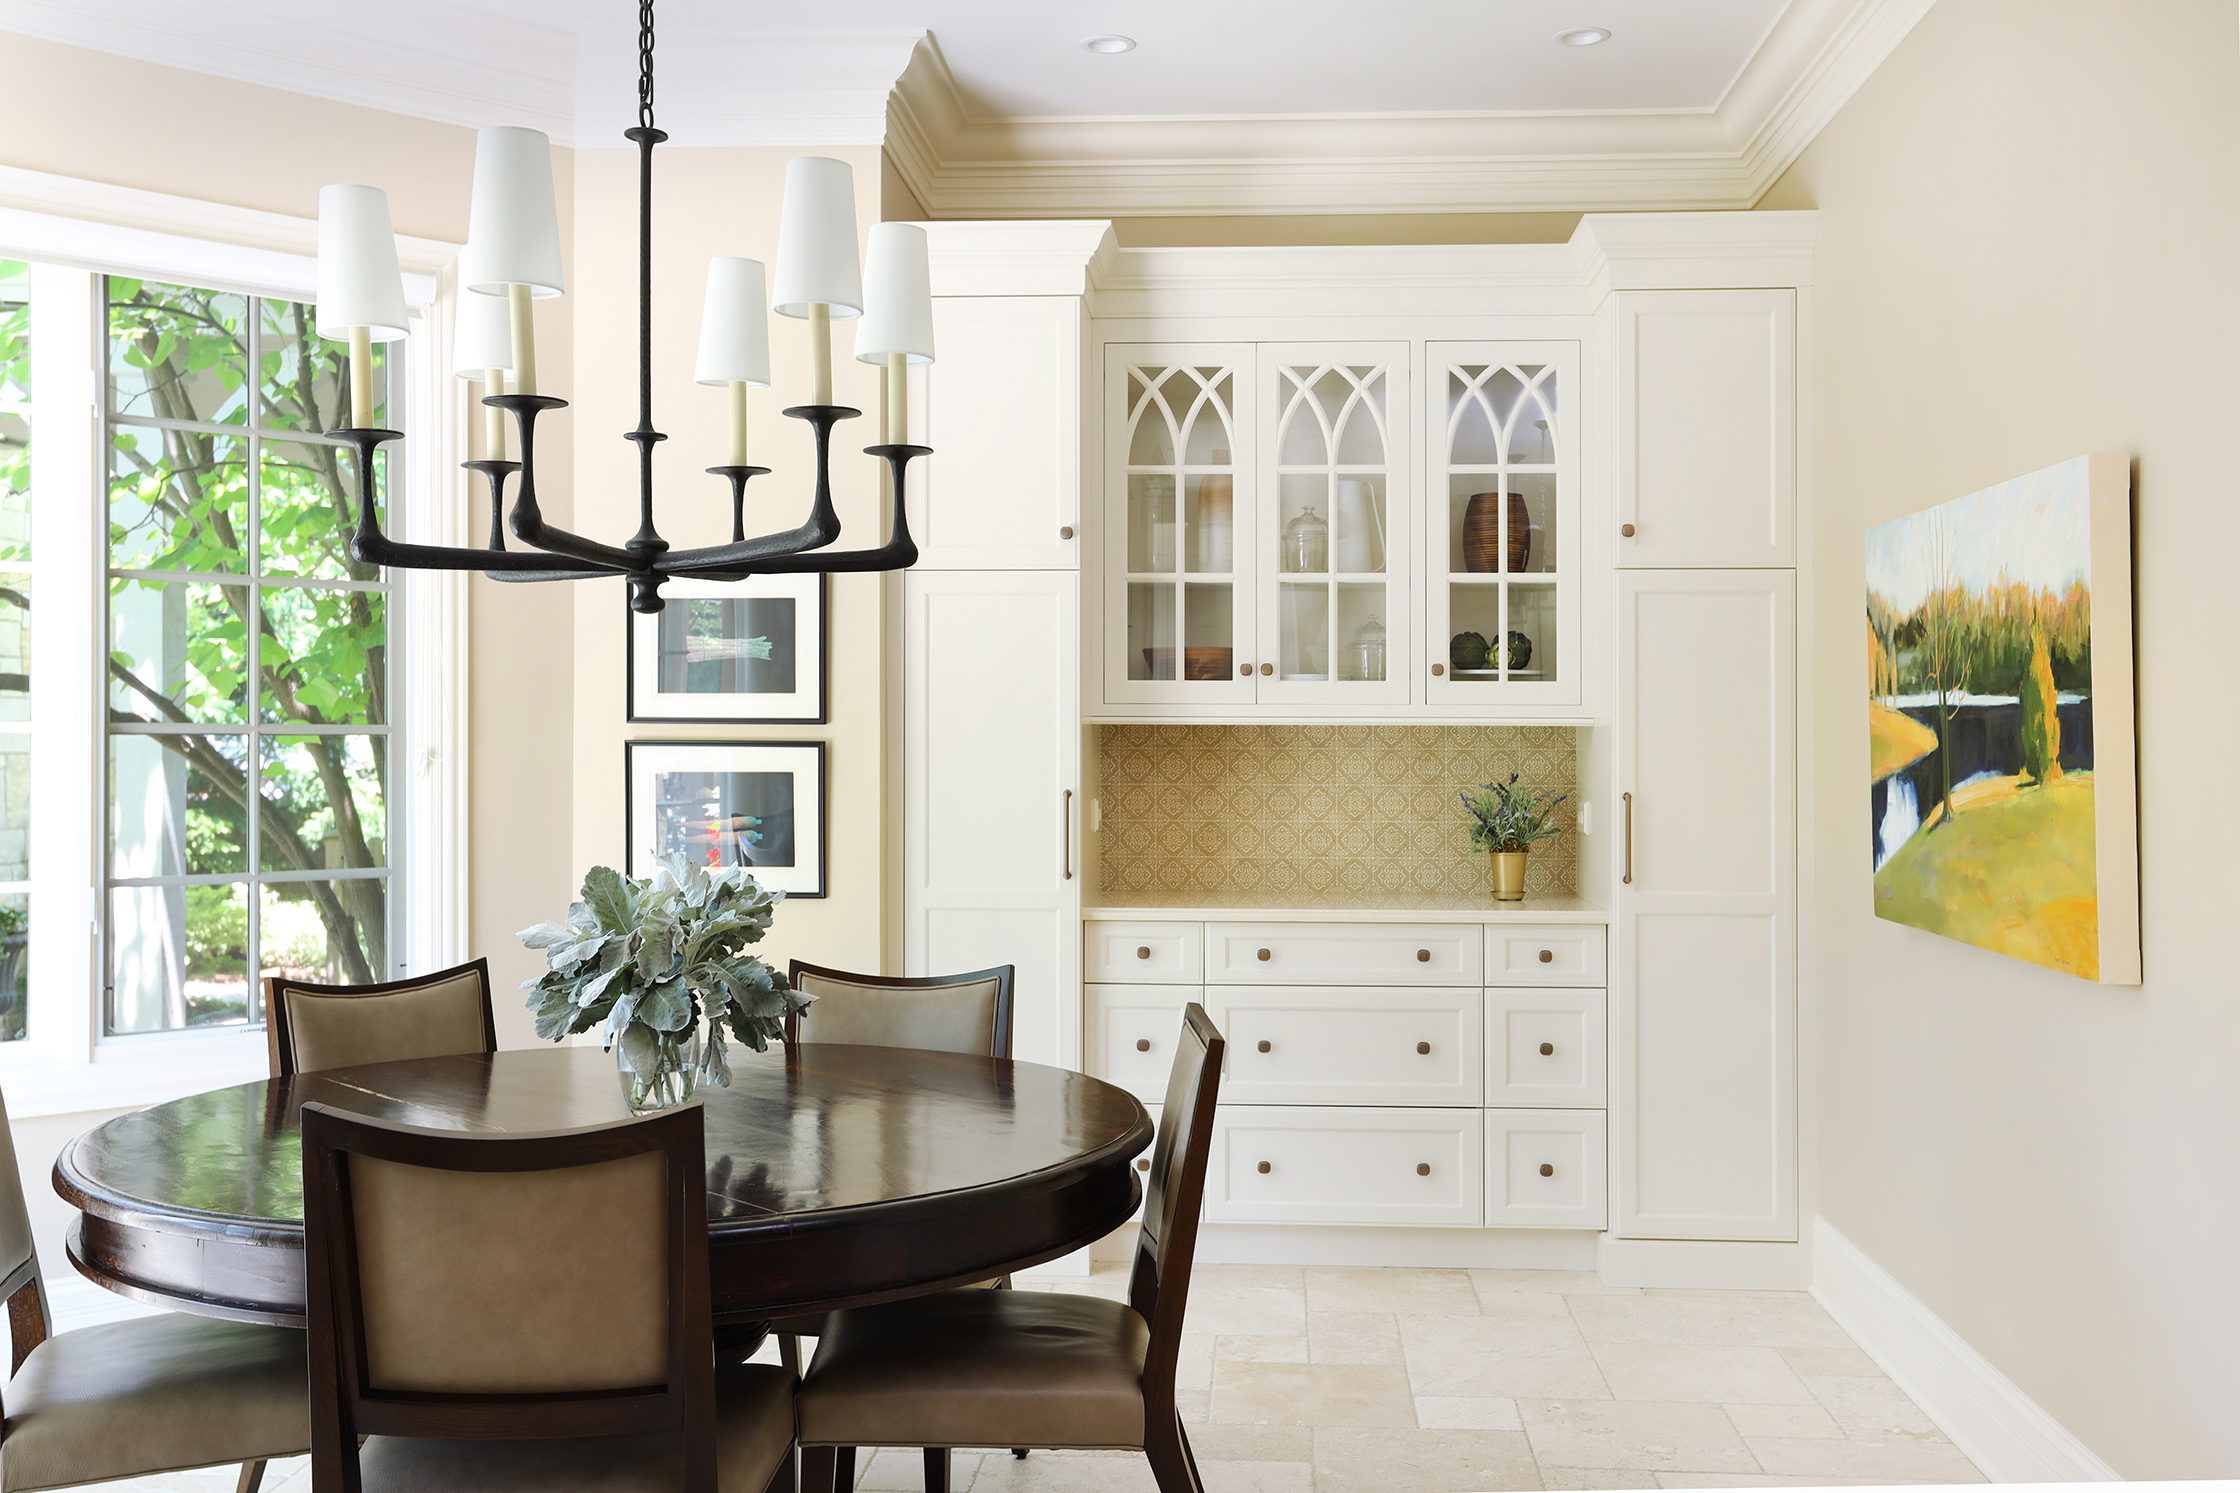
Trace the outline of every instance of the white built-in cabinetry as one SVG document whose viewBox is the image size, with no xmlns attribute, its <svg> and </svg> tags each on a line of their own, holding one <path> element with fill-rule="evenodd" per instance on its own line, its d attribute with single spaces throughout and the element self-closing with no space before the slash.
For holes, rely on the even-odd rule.
<svg viewBox="0 0 2240 1493">
<path fill-rule="evenodd" d="M 1099 224 L 931 224 L 939 361 L 921 374 L 913 435 L 936 448 L 911 499 L 922 562 L 894 584 L 897 920 L 903 973 L 1018 964 L 1018 1056 L 1087 1068 L 1158 1103 L 1183 1002 L 1201 999 L 1230 1039 L 1207 1219 L 1227 1258 L 1301 1258 L 1300 1229 L 1338 1241 L 1323 1258 L 1483 1258 L 1505 1238 L 1589 1240 L 1610 1277 L 1665 1284 L 1795 1284 L 1811 1156 L 1799 1139 L 1797 556 L 1810 542 L 1799 474 L 1801 344 L 1808 332 L 1811 213 L 1589 215 L 1568 245 L 1118 251 Z M 1582 879 L 1559 920 L 1498 912 L 1270 908 L 1116 907 L 1096 887 L 1095 731 L 1103 722 L 1536 722 L 1577 728 Z M 1470 632 L 1490 646 L 1472 667 L 1454 645 Z M 1382 670 L 1355 644 L 1383 630 Z"/>
</svg>

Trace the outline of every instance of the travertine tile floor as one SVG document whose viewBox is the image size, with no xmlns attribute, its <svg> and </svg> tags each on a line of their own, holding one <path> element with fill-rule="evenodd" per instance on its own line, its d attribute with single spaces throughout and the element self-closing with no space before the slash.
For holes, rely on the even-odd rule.
<svg viewBox="0 0 2240 1493">
<path fill-rule="evenodd" d="M 1180 1374 L 1183 1411 L 1209 1493 L 1478 1493 L 1514 1489 L 1591 1489 L 1982 1482 L 1981 1474 L 1804 1293 L 1641 1290 L 1605 1286 L 1592 1274 L 1528 1271 L 1200 1266 L 1193 1283 Z M 953 1487 L 973 1493 L 1157 1493 L 1140 1455 L 1039 1452 L 1023 1462 L 1001 1452 L 955 1454 Z M 922 1485 L 915 1451 L 865 1457 L 858 1488 L 905 1493 Z M 229 1470 L 137 1480 L 117 1488 L 231 1493 L 233 1473 Z M 1125 1272 L 1112 1266 L 1087 1279 L 1021 1278 L 1020 1287 L 1124 1295 Z M 271 1493 L 309 1493 L 309 1473 L 300 1461 L 273 1467 Z"/>
</svg>

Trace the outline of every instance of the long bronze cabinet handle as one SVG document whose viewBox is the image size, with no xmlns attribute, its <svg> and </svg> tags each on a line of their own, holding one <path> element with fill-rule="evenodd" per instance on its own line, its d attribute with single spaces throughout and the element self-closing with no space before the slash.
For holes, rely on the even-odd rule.
<svg viewBox="0 0 2240 1493">
<path fill-rule="evenodd" d="M 1063 828 L 1062 859 L 1063 880 L 1073 879 L 1071 848 L 1071 802 L 1073 795 L 1073 790 L 1067 789 L 1064 793 L 1062 809 Z"/>
<path fill-rule="evenodd" d="M 1633 879 L 1633 795 L 1629 792 L 1622 794 L 1624 823 L 1623 827 L 1624 859 L 1622 882 L 1630 885 Z"/>
</svg>

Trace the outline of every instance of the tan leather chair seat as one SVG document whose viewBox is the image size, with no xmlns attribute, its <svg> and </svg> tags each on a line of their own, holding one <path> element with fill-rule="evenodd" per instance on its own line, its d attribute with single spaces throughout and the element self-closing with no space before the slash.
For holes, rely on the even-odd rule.
<svg viewBox="0 0 2240 1493">
<path fill-rule="evenodd" d="M 302 1454 L 310 1448 L 305 1332 L 168 1313 L 79 1329 L 48 1339 L 31 1352 L 4 1392 L 6 1435 L 0 1442 L 0 1488 L 10 1493 Z"/>
<path fill-rule="evenodd" d="M 673 1432 L 548 1440 L 454 1441 L 371 1436 L 359 1453 L 364 1493 L 674 1493 L 683 1479 L 681 1437 Z M 790 1449 L 792 1376 L 772 1366 L 752 1365 L 719 1370 L 716 1378 L 719 1493 L 763 1493 Z"/>
<path fill-rule="evenodd" d="M 1036 1292 L 963 1289 L 872 1307 L 833 1312 L 796 1399 L 798 1437 L 803 1445 L 956 1447 L 1139 1448 L 1144 1444 L 1143 1368 L 1150 1334 L 1142 1318 L 1128 1305 L 1099 1298 Z"/>
<path fill-rule="evenodd" d="M 830 1313 L 820 1312 L 779 1319 L 768 1324 L 771 1332 L 809 1337 L 820 1337 L 824 1335 Z M 1006 1278 L 998 1277 L 989 1280 L 971 1283 L 958 1289 L 982 1290 L 1004 1288 Z"/>
</svg>

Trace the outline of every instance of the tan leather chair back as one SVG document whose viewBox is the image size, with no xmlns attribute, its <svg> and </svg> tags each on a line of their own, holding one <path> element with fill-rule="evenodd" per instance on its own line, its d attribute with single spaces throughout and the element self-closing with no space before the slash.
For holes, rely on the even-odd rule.
<svg viewBox="0 0 2240 1493">
<path fill-rule="evenodd" d="M 265 982 L 273 1075 L 424 1057 L 493 1052 L 495 1045 L 486 960 L 410 980 L 365 986 L 317 986 L 274 976 Z"/>
<path fill-rule="evenodd" d="M 348 1159 L 345 1186 L 354 1228 L 368 1388 L 381 1391 L 531 1393 L 617 1389 L 661 1383 L 666 1378 L 668 1277 L 663 1155 L 650 1153 L 585 1166 L 501 1174 L 449 1171 L 360 1156 Z"/>
<path fill-rule="evenodd" d="M 1128 1300 L 1151 1329 L 1144 1378 L 1163 1377 L 1165 1393 L 1171 1394 L 1200 1214 L 1225 1042 L 1199 1002 L 1186 1005 L 1179 1043 L 1153 1146 Z"/>
<path fill-rule="evenodd" d="M 0 1096 L 0 1282 L 8 1279 L 35 1256 L 34 1238 L 20 1182 L 19 1165 L 6 1110 L 4 1096 Z"/>
<path fill-rule="evenodd" d="M 796 989 L 817 997 L 810 1009 L 787 1019 L 787 1041 L 886 1046 L 1009 1058 L 1011 1047 L 1012 966 L 930 979 L 887 978 L 833 971 L 795 961 L 789 975 Z"/>
</svg>

